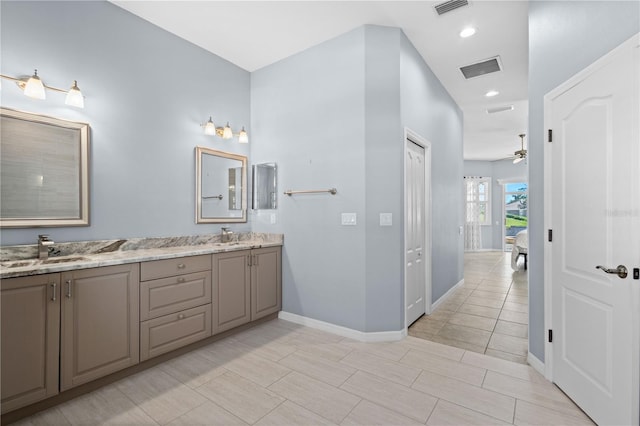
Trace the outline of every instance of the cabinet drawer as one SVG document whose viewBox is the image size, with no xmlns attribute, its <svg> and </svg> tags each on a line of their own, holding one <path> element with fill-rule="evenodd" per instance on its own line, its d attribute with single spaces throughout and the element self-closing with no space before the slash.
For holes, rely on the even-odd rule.
<svg viewBox="0 0 640 426">
<path fill-rule="evenodd" d="M 173 313 L 197 306 L 203 305 L 211 302 L 211 271 L 206 271 L 154 280 L 141 282 L 140 287 L 140 320 L 145 320 Z"/>
<path fill-rule="evenodd" d="M 142 361 L 179 348 L 186 345 L 211 336 L 211 304 L 208 304 L 169 315 L 145 321 L 140 323 L 140 359 Z"/>
<path fill-rule="evenodd" d="M 141 281 L 162 278 L 184 274 L 209 270 L 211 269 L 211 255 L 201 255 L 199 256 L 194 256 L 161 260 L 145 262 L 141 262 Z"/>
</svg>

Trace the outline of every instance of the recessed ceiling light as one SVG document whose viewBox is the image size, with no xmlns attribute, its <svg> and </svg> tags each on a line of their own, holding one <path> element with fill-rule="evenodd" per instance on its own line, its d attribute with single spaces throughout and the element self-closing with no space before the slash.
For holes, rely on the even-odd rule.
<svg viewBox="0 0 640 426">
<path fill-rule="evenodd" d="M 476 33 L 476 29 L 472 27 L 468 27 L 464 29 L 459 33 L 460 37 L 465 38 L 469 37 L 475 34 Z"/>
<path fill-rule="evenodd" d="M 487 97 L 493 97 L 498 95 L 499 93 L 498 91 L 494 90 L 490 90 L 484 95 Z"/>
</svg>

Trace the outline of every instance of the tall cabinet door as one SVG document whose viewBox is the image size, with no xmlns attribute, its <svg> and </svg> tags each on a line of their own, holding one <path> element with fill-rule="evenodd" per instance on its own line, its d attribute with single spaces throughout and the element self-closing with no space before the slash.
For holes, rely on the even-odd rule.
<svg viewBox="0 0 640 426">
<path fill-rule="evenodd" d="M 250 269 L 251 255 L 249 249 L 233 252 L 213 254 L 213 269 L 212 273 L 213 291 L 212 295 L 214 308 L 213 317 L 213 334 L 218 333 L 249 322 L 251 318 L 250 310 L 251 306 L 250 301 Z"/>
<path fill-rule="evenodd" d="M 1 388 L 2 392 L 1 409 L 3 414 L 7 412 L 49 397 L 58 394 L 58 365 L 60 308 L 60 274 L 48 274 L 36 276 L 1 280 Z"/>
<path fill-rule="evenodd" d="M 254 320 L 279 311 L 281 310 L 281 302 L 282 298 L 281 293 L 281 247 L 271 247 L 252 250 L 251 287 L 251 319 Z"/>
<path fill-rule="evenodd" d="M 62 274 L 62 318 L 61 359 L 61 390 L 65 390 L 139 363 L 139 264 L 129 264 L 68 272 Z"/>
</svg>

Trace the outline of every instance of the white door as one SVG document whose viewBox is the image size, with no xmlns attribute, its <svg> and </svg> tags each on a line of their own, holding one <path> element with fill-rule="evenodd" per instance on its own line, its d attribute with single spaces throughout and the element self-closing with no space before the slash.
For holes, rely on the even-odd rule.
<svg viewBox="0 0 640 426">
<path fill-rule="evenodd" d="M 636 36 L 561 86 L 545 96 L 546 128 L 552 129 L 552 143 L 544 143 L 551 160 L 551 209 L 549 226 L 552 230 L 552 240 L 546 247 L 551 251 L 552 341 L 552 380 L 583 409 L 598 424 L 633 425 L 639 422 L 639 327 L 640 281 L 633 277 L 633 269 L 640 267 L 640 64 L 640 37 Z M 611 269 L 624 264 L 629 272 L 626 278 L 595 268 L 600 265 Z"/>
<path fill-rule="evenodd" d="M 425 278 L 426 274 L 424 253 L 425 239 L 425 149 L 407 139 L 406 160 L 405 168 L 406 178 L 406 220 L 405 224 L 406 266 L 406 288 L 405 292 L 406 304 L 406 321 L 408 326 L 425 313 Z"/>
</svg>

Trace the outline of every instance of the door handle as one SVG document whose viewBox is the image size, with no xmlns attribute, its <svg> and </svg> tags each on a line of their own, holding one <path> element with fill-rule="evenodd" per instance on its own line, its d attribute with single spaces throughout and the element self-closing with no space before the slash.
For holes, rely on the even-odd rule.
<svg viewBox="0 0 640 426">
<path fill-rule="evenodd" d="M 618 265 L 618 267 L 614 269 L 603 267 L 605 266 L 598 265 L 595 269 L 600 269 L 606 273 L 609 274 L 615 274 L 619 276 L 622 279 L 626 278 L 628 274 L 628 272 L 627 268 L 623 265 Z"/>
<path fill-rule="evenodd" d="M 70 280 L 66 280 L 67 288 L 66 296 L 67 298 L 71 298 L 72 296 L 72 291 L 71 289 L 72 285 L 72 281 Z"/>
</svg>

